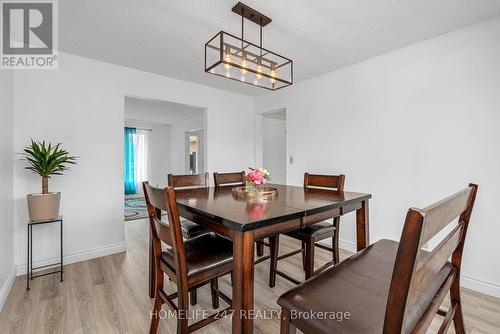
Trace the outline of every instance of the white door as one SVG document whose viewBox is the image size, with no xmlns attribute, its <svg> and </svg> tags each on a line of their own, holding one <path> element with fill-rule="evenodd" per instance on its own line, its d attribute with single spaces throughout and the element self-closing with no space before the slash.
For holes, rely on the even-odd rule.
<svg viewBox="0 0 500 334">
<path fill-rule="evenodd" d="M 286 184 L 286 121 L 263 118 L 263 167 L 269 171 L 271 175 L 271 182 L 278 184 Z"/>
</svg>

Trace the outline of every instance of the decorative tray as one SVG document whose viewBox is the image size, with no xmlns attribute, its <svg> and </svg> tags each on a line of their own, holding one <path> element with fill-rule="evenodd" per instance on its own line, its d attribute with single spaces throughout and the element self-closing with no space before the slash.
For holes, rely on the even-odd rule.
<svg viewBox="0 0 500 334">
<path fill-rule="evenodd" d="M 273 187 L 264 186 L 259 188 L 241 187 L 237 187 L 232 189 L 233 195 L 234 196 L 240 199 L 263 199 L 265 200 L 275 198 L 278 194 L 278 189 Z"/>
</svg>

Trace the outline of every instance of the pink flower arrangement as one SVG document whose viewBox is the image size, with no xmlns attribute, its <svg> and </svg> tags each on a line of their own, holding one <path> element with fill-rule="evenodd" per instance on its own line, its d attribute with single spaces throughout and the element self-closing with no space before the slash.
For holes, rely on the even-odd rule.
<svg viewBox="0 0 500 334">
<path fill-rule="evenodd" d="M 270 174 L 266 169 L 262 168 L 250 168 L 250 170 L 247 174 L 246 178 L 247 184 L 254 187 L 258 187 L 266 184 L 270 179 Z"/>
</svg>

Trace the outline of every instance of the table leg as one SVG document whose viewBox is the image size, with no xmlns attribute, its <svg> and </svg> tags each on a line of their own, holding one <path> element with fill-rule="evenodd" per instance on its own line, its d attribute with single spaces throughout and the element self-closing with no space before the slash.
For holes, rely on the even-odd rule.
<svg viewBox="0 0 500 334">
<path fill-rule="evenodd" d="M 356 238 L 357 242 L 357 251 L 361 251 L 369 245 L 369 199 L 362 201 L 362 207 L 356 211 L 356 228 L 357 234 Z"/>
<path fill-rule="evenodd" d="M 233 240 L 233 263 L 234 267 L 233 272 L 233 305 L 232 334 L 238 333 L 247 334 L 253 333 L 253 319 L 250 317 L 254 307 L 254 238 L 253 231 L 235 232 Z"/>
</svg>

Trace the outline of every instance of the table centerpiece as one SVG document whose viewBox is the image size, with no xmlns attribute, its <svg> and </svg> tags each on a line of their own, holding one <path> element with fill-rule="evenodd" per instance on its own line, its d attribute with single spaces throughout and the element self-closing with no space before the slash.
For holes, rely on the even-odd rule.
<svg viewBox="0 0 500 334">
<path fill-rule="evenodd" d="M 278 192 L 277 188 L 266 185 L 271 178 L 270 173 L 266 169 L 262 168 L 257 168 L 249 167 L 249 171 L 246 176 L 246 186 L 233 188 L 233 193 L 236 197 L 240 198 L 249 199 L 270 199 L 277 196 Z"/>
</svg>

